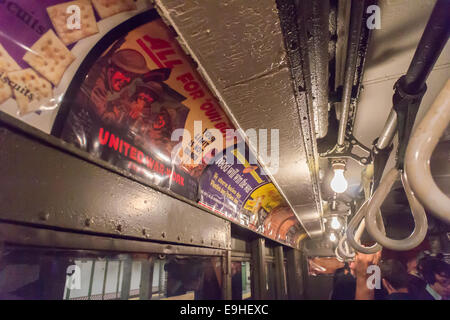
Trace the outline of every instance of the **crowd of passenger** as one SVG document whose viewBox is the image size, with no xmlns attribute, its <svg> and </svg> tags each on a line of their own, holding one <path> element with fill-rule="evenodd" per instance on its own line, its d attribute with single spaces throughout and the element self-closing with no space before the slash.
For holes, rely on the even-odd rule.
<svg viewBox="0 0 450 320">
<path fill-rule="evenodd" d="M 333 289 L 331 297 L 332 300 L 441 300 L 450 300 L 450 265 L 444 259 L 443 254 L 432 255 L 427 252 L 421 253 L 405 262 L 392 258 L 381 260 L 381 252 L 374 254 L 366 254 L 358 253 L 353 261 L 345 264 L 343 268 L 337 269 L 334 276 Z M 368 268 L 372 265 L 376 265 L 379 275 L 376 274 L 375 268 Z M 377 286 L 377 276 L 380 278 Z"/>
</svg>

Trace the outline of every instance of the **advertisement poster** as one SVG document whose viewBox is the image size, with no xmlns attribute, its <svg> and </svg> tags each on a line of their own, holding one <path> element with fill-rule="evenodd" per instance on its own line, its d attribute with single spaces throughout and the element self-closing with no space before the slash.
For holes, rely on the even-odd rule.
<svg viewBox="0 0 450 320">
<path fill-rule="evenodd" d="M 252 191 L 261 186 L 269 183 L 268 177 L 259 166 L 250 165 L 246 159 L 245 154 L 248 153 L 248 147 L 244 152 L 239 150 L 236 146 L 232 146 L 224 152 L 220 156 L 215 158 L 213 164 L 207 167 L 200 179 L 199 200 L 200 204 L 233 220 L 247 226 L 249 225 L 248 220 L 241 215 L 244 205 Z"/>
<path fill-rule="evenodd" d="M 123 22 L 142 12 L 148 11 L 150 5 L 147 0 L 108 0 L 108 5 L 104 6 L 104 0 L 94 0 L 90 1 L 82 0 L 73 1 L 55 0 L 1 0 L 0 5 L 0 110 L 48 134 L 51 133 L 55 118 L 66 91 L 81 63 L 92 48 L 106 33 Z"/>
<path fill-rule="evenodd" d="M 200 178 L 199 189 L 199 204 L 239 224 L 268 237 L 293 246 L 298 246 L 298 242 L 304 237 L 304 231 L 290 208 L 274 185 L 267 176 L 262 168 L 256 165 L 250 165 L 247 159 L 249 154 L 248 148 L 242 151 L 236 146 L 231 146 L 219 156 L 215 158 L 213 163 L 207 167 Z"/>
<path fill-rule="evenodd" d="M 31 1 L 0 1 L 0 111 L 5 112 L 45 132 L 54 135 L 100 159 L 140 177 L 151 185 L 156 185 L 191 200 L 236 223 L 274 239 L 293 245 L 302 233 L 302 228 L 273 184 L 260 166 L 249 163 L 249 150 L 235 147 L 244 140 L 238 133 L 231 137 L 225 134 L 234 127 L 197 71 L 195 64 L 179 45 L 173 32 L 150 6 L 148 1 L 137 0 L 110 1 L 110 5 L 104 6 L 102 1 L 61 1 L 53 0 Z"/>
<path fill-rule="evenodd" d="M 206 159 L 199 159 L 212 139 L 204 132 L 210 128 L 216 128 L 225 134 L 226 130 L 233 127 L 166 26 L 151 11 L 141 14 L 118 26 L 105 36 L 89 53 L 69 87 L 53 130 L 54 134 L 98 157 L 142 177 L 146 180 L 195 201 L 197 197 L 197 180 L 206 166 Z M 172 139 L 172 133 L 178 129 L 184 129 L 191 134 L 192 139 Z M 175 163 L 179 154 L 184 152 L 195 161 Z M 200 137 L 195 136 L 194 121 L 201 121 L 202 128 Z"/>
</svg>

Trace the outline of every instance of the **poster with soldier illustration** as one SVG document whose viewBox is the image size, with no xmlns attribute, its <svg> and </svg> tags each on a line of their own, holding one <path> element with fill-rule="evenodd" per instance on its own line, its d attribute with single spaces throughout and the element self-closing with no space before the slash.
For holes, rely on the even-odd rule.
<svg viewBox="0 0 450 320">
<path fill-rule="evenodd" d="M 225 134 L 225 130 L 232 127 L 229 121 L 164 23 L 148 13 L 143 13 L 118 26 L 97 43 L 83 62 L 69 87 L 54 126 L 52 133 L 90 153 L 116 166 L 141 177 L 150 182 L 175 192 L 192 200 L 197 200 L 198 178 L 208 164 L 202 158 L 207 139 L 203 134 L 207 128 L 214 128 Z M 171 134 L 178 129 L 183 129 L 192 134 L 192 139 L 173 138 Z M 195 137 L 193 122 L 200 120 L 203 127 L 200 137 Z M 189 154 L 190 159 L 197 159 L 199 153 L 200 161 L 185 162 L 177 161 L 183 153 Z"/>
<path fill-rule="evenodd" d="M 278 191 L 260 166 L 250 162 L 250 150 L 247 146 L 242 150 L 237 146 L 245 140 L 238 133 L 230 139 L 227 131 L 234 128 L 217 101 L 204 82 L 190 59 L 178 44 L 173 33 L 158 16 L 155 11 L 151 10 L 140 14 L 119 25 L 103 36 L 90 51 L 79 67 L 64 96 L 52 130 L 53 134 L 126 172 L 139 177 L 150 184 L 158 186 L 194 201 L 229 220 L 274 239 L 295 246 L 303 230 Z M 181 128 L 183 135 L 174 135 Z"/>
</svg>

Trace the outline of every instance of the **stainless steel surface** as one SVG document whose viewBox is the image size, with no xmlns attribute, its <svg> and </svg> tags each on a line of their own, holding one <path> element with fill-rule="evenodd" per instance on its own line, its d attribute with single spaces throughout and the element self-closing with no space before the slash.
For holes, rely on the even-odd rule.
<svg viewBox="0 0 450 320">
<path fill-rule="evenodd" d="M 376 147 L 379 149 L 384 149 L 390 145 L 396 133 L 397 127 L 397 113 L 393 110 L 392 109 L 386 121 L 386 122 L 381 134 L 380 135 L 377 142 Z"/>
<path fill-rule="evenodd" d="M 342 103 L 340 119 L 339 120 L 339 127 L 337 143 L 340 146 L 344 146 L 346 132 L 351 100 L 357 61 L 358 57 L 358 49 L 360 40 L 361 28 L 365 6 L 364 5 L 364 1 L 360 0 L 352 0 L 351 15 L 349 31 L 350 32 L 349 41 L 347 48 L 347 56 L 346 60 Z"/>
<path fill-rule="evenodd" d="M 224 220 L 200 209 L 86 161 L 73 156 L 46 143 L 37 141 L 0 124 L 0 138 L 2 149 L 0 156 L 0 220 L 32 224 L 38 226 L 142 239 L 147 239 L 229 249 L 231 245 L 230 222 Z"/>
<path fill-rule="evenodd" d="M 157 7 L 165 19 L 176 31 L 183 46 L 198 64 L 201 73 L 219 99 L 230 118 L 237 127 L 243 129 L 279 129 L 279 150 L 280 158 L 279 169 L 268 169 L 269 175 L 310 236 L 315 238 L 323 233 L 320 216 L 322 212 L 320 192 L 317 175 L 317 156 L 311 96 L 306 91 L 303 67 L 300 60 L 296 66 L 290 65 L 297 73 L 297 77 L 303 82 L 291 81 L 292 74 L 288 67 L 278 11 L 275 1 L 206 1 L 156 0 Z M 300 53 L 299 38 L 291 40 L 284 39 L 290 46 L 290 50 Z M 270 151 L 272 146 L 270 140 L 266 148 Z M 250 144 L 252 150 L 257 150 L 257 146 Z M 261 158 L 262 166 L 268 165 Z M 293 19 L 296 24 L 295 11 Z"/>
</svg>

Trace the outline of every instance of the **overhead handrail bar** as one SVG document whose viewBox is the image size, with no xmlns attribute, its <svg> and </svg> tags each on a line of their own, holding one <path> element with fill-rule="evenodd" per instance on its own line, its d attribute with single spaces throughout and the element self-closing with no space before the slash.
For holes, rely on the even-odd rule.
<svg viewBox="0 0 450 320">
<path fill-rule="evenodd" d="M 376 243 L 370 247 L 364 246 L 360 243 L 360 239 L 364 231 L 365 227 L 365 217 L 367 205 L 370 197 L 371 183 L 373 176 L 374 172 L 374 168 L 373 164 L 368 164 L 362 174 L 362 180 L 363 188 L 366 200 L 362 205 L 354 216 L 348 224 L 346 234 L 346 239 L 348 244 L 355 250 L 362 253 L 368 254 L 372 254 L 379 251 L 383 248 Z M 381 213 L 379 213 L 380 217 L 379 220 L 380 226 L 384 232 L 384 225 L 381 217 Z"/>
<path fill-rule="evenodd" d="M 419 200 L 435 217 L 450 225 L 450 198 L 439 189 L 434 180 L 431 174 L 430 165 L 430 158 L 443 133 L 450 122 L 450 79 L 446 84 L 416 129 L 408 145 L 406 153 L 406 161 L 405 170 L 412 189 Z"/>
<path fill-rule="evenodd" d="M 428 227 L 427 218 L 424 210 L 420 203 L 415 196 L 411 189 L 406 175 L 396 168 L 392 168 L 382 180 L 378 188 L 373 195 L 367 208 L 366 217 L 366 226 L 369 233 L 378 243 L 387 248 L 394 250 L 404 251 L 412 249 L 418 246 L 425 239 Z M 415 225 L 413 232 L 406 239 L 397 240 L 388 238 L 384 233 L 379 230 L 376 221 L 380 207 L 389 193 L 393 185 L 399 176 L 401 176 L 402 183 L 410 206 Z"/>
<path fill-rule="evenodd" d="M 347 242 L 347 237 L 345 233 L 341 238 L 338 243 L 337 249 L 340 255 L 340 256 L 344 258 L 344 260 L 349 260 L 354 258 L 355 257 L 355 253 L 353 249 L 354 248 L 349 247 L 348 243 Z"/>
<path fill-rule="evenodd" d="M 393 108 L 398 116 L 395 122 L 390 116 L 392 124 L 396 122 L 399 143 L 397 151 L 396 167 L 388 172 L 376 190 L 367 206 L 366 217 L 366 224 L 367 230 L 372 237 L 382 245 L 393 250 L 409 250 L 420 244 L 426 235 L 428 225 L 425 211 L 410 188 L 407 177 L 404 173 L 406 150 L 419 106 L 427 89 L 426 80 L 447 42 L 450 34 L 450 27 L 448 23 L 448 12 L 450 12 L 450 1 L 444 0 L 437 0 L 408 69 L 407 73 L 396 82 L 393 98 Z M 384 235 L 377 226 L 376 219 L 381 205 L 391 189 L 393 184 L 400 175 L 405 190 L 414 220 L 415 228 L 411 235 L 404 239 L 400 240 L 391 239 Z"/>
<path fill-rule="evenodd" d="M 366 227 L 365 218 L 367 207 L 370 200 L 371 199 L 367 199 L 362 205 L 359 209 L 355 215 L 351 220 L 348 225 L 346 233 L 348 243 L 357 251 L 366 254 L 372 254 L 378 252 L 383 248 L 380 244 L 376 243 L 371 246 L 364 246 L 358 242 L 362 234 L 365 227 Z M 383 231 L 384 229 L 384 225 L 382 221 L 381 221 L 380 225 Z M 355 235 L 355 229 L 358 229 L 358 233 L 359 234 Z"/>
</svg>

